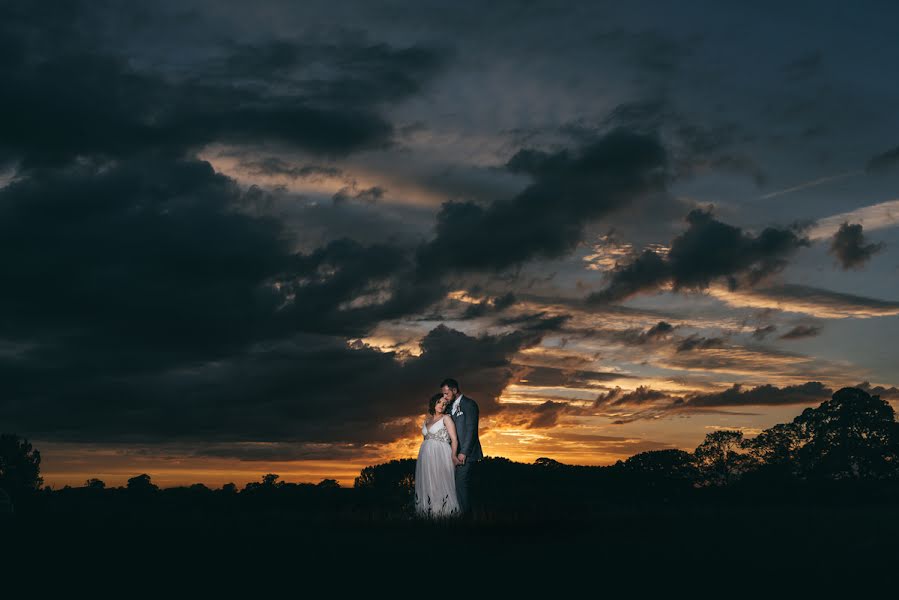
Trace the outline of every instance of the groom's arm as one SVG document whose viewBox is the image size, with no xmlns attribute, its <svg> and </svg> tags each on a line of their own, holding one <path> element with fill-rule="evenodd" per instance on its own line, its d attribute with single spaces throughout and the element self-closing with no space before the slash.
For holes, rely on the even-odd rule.
<svg viewBox="0 0 899 600">
<path fill-rule="evenodd" d="M 477 403 L 472 399 L 466 414 L 464 443 L 459 452 L 467 458 L 472 453 L 475 438 L 478 428 L 479 409 Z"/>
</svg>

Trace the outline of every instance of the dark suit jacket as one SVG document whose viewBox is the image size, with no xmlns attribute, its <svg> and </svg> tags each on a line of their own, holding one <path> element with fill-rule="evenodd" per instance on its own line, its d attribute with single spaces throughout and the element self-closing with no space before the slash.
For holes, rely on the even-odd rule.
<svg viewBox="0 0 899 600">
<path fill-rule="evenodd" d="M 471 460 L 480 460 L 484 457 L 478 435 L 478 427 L 479 411 L 477 403 L 472 399 L 462 395 L 459 406 L 461 413 L 456 415 L 452 416 L 455 425 L 459 443 L 459 453 L 466 455 L 466 461 Z"/>
</svg>

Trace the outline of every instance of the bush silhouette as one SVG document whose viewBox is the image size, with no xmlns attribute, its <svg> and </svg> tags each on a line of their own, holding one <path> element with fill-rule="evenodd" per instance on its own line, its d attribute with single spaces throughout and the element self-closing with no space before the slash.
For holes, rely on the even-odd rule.
<svg viewBox="0 0 899 600">
<path fill-rule="evenodd" d="M 414 480 L 416 459 L 391 460 L 387 463 L 366 467 L 355 480 L 354 484 L 355 488 L 371 490 L 390 495 L 408 495 L 414 493 Z"/>
</svg>

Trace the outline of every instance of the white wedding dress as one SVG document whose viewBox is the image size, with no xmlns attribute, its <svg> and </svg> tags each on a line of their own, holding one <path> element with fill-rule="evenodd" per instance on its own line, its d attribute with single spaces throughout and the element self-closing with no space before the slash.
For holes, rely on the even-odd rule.
<svg viewBox="0 0 899 600">
<path fill-rule="evenodd" d="M 452 461 L 451 439 L 442 418 L 428 428 L 427 419 L 422 426 L 423 439 L 419 452 L 415 472 L 415 512 L 418 517 L 446 517 L 457 516 L 460 512 L 455 486 L 455 467 Z"/>
</svg>

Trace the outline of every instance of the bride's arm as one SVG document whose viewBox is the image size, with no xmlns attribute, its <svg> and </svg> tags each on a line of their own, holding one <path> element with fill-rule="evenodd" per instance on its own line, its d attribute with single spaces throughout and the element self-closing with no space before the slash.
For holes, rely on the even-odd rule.
<svg viewBox="0 0 899 600">
<path fill-rule="evenodd" d="M 453 462 L 454 461 L 455 463 L 459 445 L 455 425 L 451 417 L 447 416 L 443 417 L 445 426 L 449 434 L 451 441 Z"/>
</svg>

